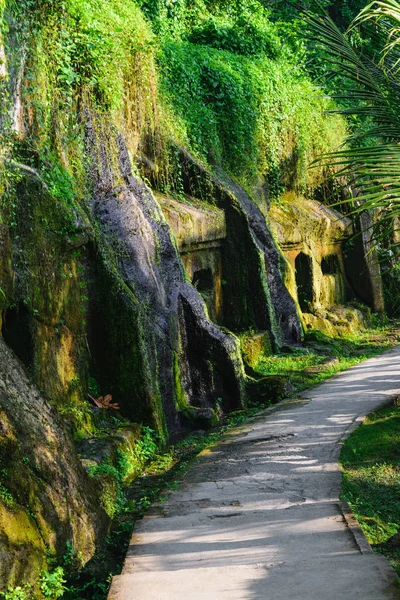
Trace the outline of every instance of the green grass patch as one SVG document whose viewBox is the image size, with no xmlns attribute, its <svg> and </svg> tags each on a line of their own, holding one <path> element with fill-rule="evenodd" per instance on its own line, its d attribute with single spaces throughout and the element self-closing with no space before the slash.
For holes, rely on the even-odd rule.
<svg viewBox="0 0 400 600">
<path fill-rule="evenodd" d="M 375 550 L 386 555 L 400 576 L 400 548 L 391 539 L 400 529 L 400 407 L 392 404 L 370 415 L 365 421 L 346 441 L 341 454 L 341 463 L 343 468 L 342 491 L 342 498 L 349 503 L 369 542 Z"/>
<path fill-rule="evenodd" d="M 331 338 L 318 331 L 312 331 L 306 334 L 303 348 L 292 349 L 290 353 L 283 353 L 261 358 L 255 369 L 259 373 L 266 376 L 271 375 L 277 375 L 287 377 L 295 393 L 318 384 L 332 376 L 382 352 L 391 347 L 398 341 L 395 333 L 389 334 L 387 329 L 369 329 L 351 336 L 336 338 Z M 337 363 L 329 364 L 329 358 L 337 358 Z"/>
<path fill-rule="evenodd" d="M 264 375 L 279 375 L 287 377 L 292 385 L 295 392 L 299 392 L 322 382 L 336 374 L 353 366 L 373 355 L 373 354 L 361 357 L 340 357 L 338 363 L 334 365 L 325 367 L 322 362 L 325 357 L 321 356 L 311 351 L 308 355 L 297 357 L 290 357 L 283 355 L 278 355 L 265 359 L 256 369 Z M 306 372 L 307 367 L 312 367 L 317 365 L 321 365 L 321 371 L 315 372 Z"/>
</svg>

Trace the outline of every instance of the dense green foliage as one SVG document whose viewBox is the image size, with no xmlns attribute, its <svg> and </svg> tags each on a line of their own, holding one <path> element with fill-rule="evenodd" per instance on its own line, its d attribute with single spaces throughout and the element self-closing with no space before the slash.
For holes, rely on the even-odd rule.
<svg viewBox="0 0 400 600">
<path fill-rule="evenodd" d="M 303 190 L 320 182 L 321 172 L 306 170 L 307 165 L 319 154 L 336 148 L 344 137 L 345 129 L 342 119 L 324 114 L 330 103 L 314 87 L 307 75 L 301 60 L 283 40 L 279 25 L 272 23 L 269 12 L 259 0 L 211 3 L 204 0 L 194 2 L 132 1 L 57 0 L 37 2 L 26 0 L 17 3 L 10 0 L 7 4 L 3 30 L 7 38 L 7 30 L 30 48 L 27 69 L 27 85 L 24 90 L 25 120 L 29 130 L 29 151 L 18 157 L 19 161 L 37 169 L 54 194 L 65 199 L 85 189 L 83 113 L 86 109 L 95 109 L 108 117 L 102 122 L 126 131 L 131 150 L 134 155 L 150 137 L 178 142 L 207 163 L 221 165 L 245 184 L 251 184 L 260 175 L 269 177 L 272 191 L 285 187 Z M 164 144 L 157 142 L 152 145 L 157 149 L 160 166 L 170 161 Z"/>
<path fill-rule="evenodd" d="M 16 29 L 19 35 L 19 43 L 26 41 L 34 45 L 35 53 L 32 61 L 29 94 L 42 101 L 41 110 L 49 108 L 44 101 L 54 100 L 41 95 L 46 90 L 40 87 L 40 83 L 47 84 L 46 91 L 56 92 L 61 96 L 55 99 L 71 104 L 85 87 L 86 93 L 92 93 L 95 101 L 104 108 L 120 108 L 126 99 L 124 85 L 134 71 L 138 52 L 145 52 L 153 40 L 139 8 L 134 1 L 108 0 L 100 4 L 91 0 L 56 0 L 37 2 L 26 0 L 15 2 L 11 1 L 5 4 L 11 20 L 11 27 Z M 35 67 L 43 67 L 41 72 L 36 71 Z"/>
<path fill-rule="evenodd" d="M 321 0 L 317 3 L 313 0 L 289 0 L 282 2 L 279 0 L 263 0 L 263 4 L 270 8 L 272 19 L 280 21 L 292 21 L 300 19 L 304 11 L 317 10 L 323 10 L 327 11 L 333 20 L 341 27 L 347 27 L 358 13 L 366 4 L 365 0 Z"/>
<path fill-rule="evenodd" d="M 2 148 L 8 148 L 16 161 L 36 170 L 53 195 L 68 204 L 78 195 L 83 195 L 87 189 L 87 164 L 85 156 L 85 135 L 83 117 L 85 111 L 100 111 L 103 116 L 102 129 L 116 127 L 128 130 L 133 152 L 137 150 L 138 140 L 144 129 L 153 129 L 155 99 L 154 82 L 153 37 L 136 2 L 119 0 L 100 3 L 91 0 L 41 1 L 23 0 L 6 2 L 0 30 L 5 40 L 7 54 L 15 58 L 15 48 L 25 49 L 27 58 L 24 82 L 21 92 L 21 101 L 24 108 L 23 115 L 18 115 L 25 135 L 23 142 L 10 133 L 10 121 L 6 116 L 4 108 L 9 108 L 11 103 L 10 93 L 7 105 L 3 103 L 2 125 Z M 13 183 L 9 167 L 5 174 L 10 186 Z M 21 65 L 17 63 L 9 67 L 18 69 Z M 3 90 L 8 86 L 0 81 Z"/>
<path fill-rule="evenodd" d="M 325 62 L 329 65 L 328 76 L 335 79 L 339 77 L 347 83 L 335 94 L 342 104 L 341 113 L 355 118 L 350 147 L 327 155 L 327 162 L 339 166 L 338 174 L 351 181 L 357 200 L 354 212 L 379 211 L 379 218 L 375 233 L 376 239 L 388 241 L 393 249 L 397 244 L 393 237 L 393 228 L 397 229 L 396 220 L 400 214 L 400 193 L 399 166 L 400 161 L 399 72 L 398 68 L 399 54 L 399 44 L 400 4 L 395 0 L 371 3 L 356 18 L 348 34 L 343 34 L 332 20 L 326 16 L 317 17 L 309 14 L 309 22 L 317 48 L 325 57 Z M 352 34 L 366 26 L 371 37 L 359 45 L 354 45 Z"/>
<path fill-rule="evenodd" d="M 170 41 L 165 46 L 160 60 L 164 93 L 179 114 L 185 134 L 192 149 L 205 160 L 222 165 L 236 177 L 251 180 L 257 174 L 274 175 L 278 172 L 280 178 L 295 187 L 304 189 L 307 182 L 306 165 L 316 156 L 327 148 L 338 144 L 344 131 L 339 120 L 327 120 L 322 113 L 327 106 L 326 101 L 317 95 L 310 81 L 305 78 L 300 69 L 285 59 L 277 61 L 262 56 L 256 60 L 223 51 L 184 42 Z"/>
<path fill-rule="evenodd" d="M 304 189 L 311 183 L 315 173 L 306 175 L 306 165 L 323 151 L 337 146 L 343 138 L 344 127 L 341 121 L 333 116 L 327 119 L 324 112 L 330 105 L 314 88 L 299 60 L 281 38 L 279 28 L 270 21 L 268 12 L 258 0 L 247 0 L 239 3 L 225 2 L 174 3 L 173 8 L 166 2 L 144 2 L 143 6 L 160 41 L 158 59 L 162 97 L 171 111 L 177 113 L 180 127 L 175 129 L 178 140 L 188 146 L 202 159 L 212 164 L 221 164 L 244 183 L 253 181 L 258 174 L 266 175 L 275 182 L 279 178 L 288 187 Z"/>
</svg>

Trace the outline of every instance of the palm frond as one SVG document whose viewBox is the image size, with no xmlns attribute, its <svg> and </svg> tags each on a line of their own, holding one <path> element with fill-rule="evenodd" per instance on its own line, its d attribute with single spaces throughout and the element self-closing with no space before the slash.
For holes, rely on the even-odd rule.
<svg viewBox="0 0 400 600">
<path fill-rule="evenodd" d="M 321 158 L 319 164 L 335 168 L 336 175 L 351 183 L 353 198 L 346 200 L 348 207 L 347 214 L 356 215 L 368 210 L 379 214 L 379 233 L 376 237 L 387 235 L 392 227 L 393 220 L 400 216 L 400 30 L 400 3 L 395 0 L 375 1 L 362 10 L 349 29 L 368 23 L 373 27 L 380 45 L 377 49 L 354 49 L 347 34 L 343 34 L 328 16 L 307 15 L 307 19 L 311 31 L 310 40 L 325 53 L 330 81 L 346 81 L 348 85 L 335 96 L 340 106 L 334 111 L 346 115 L 356 115 L 373 124 L 367 129 L 352 131 L 346 146 Z M 367 138 L 372 139 L 372 145 L 365 146 Z"/>
<path fill-rule="evenodd" d="M 310 39 L 321 47 L 326 55 L 325 63 L 332 70 L 329 74 L 331 78 L 339 77 L 348 81 L 351 87 L 338 94 L 333 94 L 334 98 L 346 102 L 348 106 L 337 111 L 349 115 L 360 115 L 372 118 L 375 124 L 375 129 L 371 137 L 379 136 L 385 138 L 400 138 L 400 113 L 397 109 L 400 104 L 400 83 L 390 69 L 386 69 L 382 62 L 374 62 L 365 51 L 357 52 L 352 46 L 348 38 L 340 31 L 336 25 L 327 15 L 319 16 L 308 14 L 307 19 L 311 33 Z"/>
<path fill-rule="evenodd" d="M 386 33 L 386 41 L 381 51 L 382 56 L 381 60 L 389 71 L 397 72 L 400 64 L 400 3 L 395 0 L 389 0 L 385 1 L 375 1 L 367 5 L 356 18 L 351 26 L 353 28 L 360 24 L 373 21 L 379 25 L 383 33 Z"/>
</svg>

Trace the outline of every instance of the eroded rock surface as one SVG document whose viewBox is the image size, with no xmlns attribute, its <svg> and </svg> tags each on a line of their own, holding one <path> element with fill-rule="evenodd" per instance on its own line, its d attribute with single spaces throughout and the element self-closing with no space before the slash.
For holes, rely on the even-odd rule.
<svg viewBox="0 0 400 600">
<path fill-rule="evenodd" d="M 362 302 L 374 310 L 382 310 L 382 284 L 376 255 L 369 253 L 371 241 L 369 233 L 353 238 L 354 229 L 351 220 L 333 209 L 311 200 L 307 200 L 292 193 L 285 193 L 281 203 L 272 203 L 269 212 L 269 218 L 272 229 L 287 260 L 285 282 L 292 296 L 297 302 L 305 329 L 317 329 L 329 335 L 340 335 L 354 332 L 366 326 L 368 322 L 368 314 L 362 307 L 353 304 Z M 363 258 L 368 253 L 368 260 Z"/>
<path fill-rule="evenodd" d="M 93 555 L 97 539 L 105 534 L 108 520 L 96 498 L 97 490 L 83 469 L 68 431 L 62 423 L 59 416 L 31 382 L 24 368 L 0 337 L 0 455 L 1 467 L 0 500 L 0 581 L 2 585 L 18 585 L 22 581 L 37 580 L 41 568 L 47 567 L 47 552 L 62 556 L 69 541 L 75 549 L 86 560 Z"/>
<path fill-rule="evenodd" d="M 119 169 L 125 183 L 105 192 L 105 181 L 117 176 L 102 165 L 98 178 L 94 180 L 95 190 L 91 204 L 94 217 L 100 226 L 105 244 L 112 254 L 116 270 L 127 287 L 122 297 L 131 312 L 129 327 L 136 328 L 136 333 L 130 344 L 132 353 L 140 351 L 141 371 L 148 375 L 142 379 L 149 405 L 153 404 L 153 413 L 159 416 L 158 427 L 164 418 L 170 436 L 181 432 L 185 426 L 179 413 L 188 406 L 214 409 L 218 400 L 226 412 L 244 404 L 244 372 L 237 339 L 211 322 L 206 315 L 204 301 L 197 290 L 188 281 L 168 224 L 151 190 L 132 175 L 130 160 L 124 142 L 119 139 Z M 133 384 L 130 391 L 131 397 L 124 400 L 134 409 L 136 391 Z M 144 341 L 138 346 L 134 339 Z"/>
</svg>

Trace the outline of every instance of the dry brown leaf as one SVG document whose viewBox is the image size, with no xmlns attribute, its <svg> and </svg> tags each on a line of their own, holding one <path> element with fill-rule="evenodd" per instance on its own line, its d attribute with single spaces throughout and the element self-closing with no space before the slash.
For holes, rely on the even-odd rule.
<svg viewBox="0 0 400 600">
<path fill-rule="evenodd" d="M 97 399 L 88 394 L 88 396 L 93 402 L 97 407 L 107 410 L 111 409 L 118 410 L 120 408 L 118 403 L 112 403 L 112 395 L 108 393 L 105 397 L 101 396 Z"/>
</svg>

